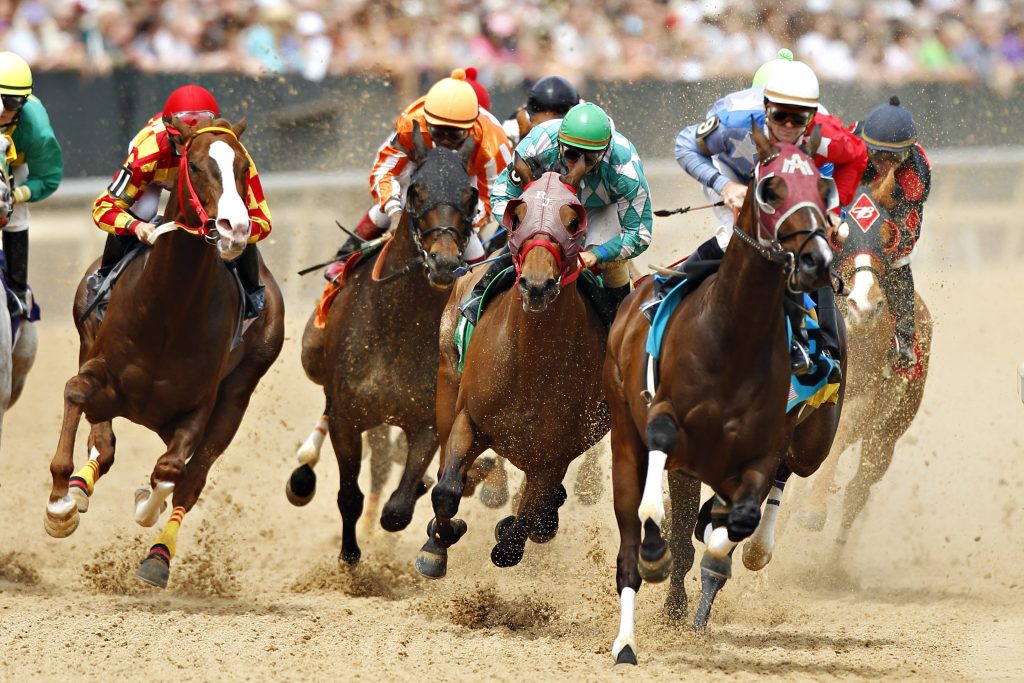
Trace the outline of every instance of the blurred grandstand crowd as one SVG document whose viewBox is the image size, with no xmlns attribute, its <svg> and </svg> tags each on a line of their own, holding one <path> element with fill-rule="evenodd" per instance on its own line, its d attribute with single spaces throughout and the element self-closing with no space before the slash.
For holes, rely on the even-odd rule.
<svg viewBox="0 0 1024 683">
<path fill-rule="evenodd" d="M 1024 73 L 1024 0 L 780 0 L 770 4 L 747 0 L 291 0 L 0 0 L 2 49 L 14 50 L 38 70 L 73 70 L 100 75 L 122 67 L 144 71 L 197 73 L 236 70 L 251 74 L 295 73 L 315 82 L 328 75 L 355 73 L 438 75 L 455 66 L 477 65 L 483 83 L 512 83 L 556 72 L 569 78 L 694 80 L 724 76 L 747 77 L 783 45 L 813 66 L 822 80 L 897 83 L 920 81 L 982 82 L 1006 90 Z"/>
</svg>

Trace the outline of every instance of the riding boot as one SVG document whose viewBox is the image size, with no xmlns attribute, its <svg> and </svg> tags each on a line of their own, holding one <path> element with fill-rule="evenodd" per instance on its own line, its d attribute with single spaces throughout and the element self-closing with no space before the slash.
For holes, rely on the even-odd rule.
<svg viewBox="0 0 1024 683">
<path fill-rule="evenodd" d="M 353 235 L 348 237 L 336 254 L 336 260 L 342 260 L 361 248 L 363 243 L 381 236 L 385 231 L 387 226 L 381 228 L 374 223 L 370 215 L 368 210 L 358 223 Z"/>
<path fill-rule="evenodd" d="M 512 255 L 507 250 L 495 260 L 491 262 L 483 277 L 478 281 L 465 301 L 459 307 L 462 314 L 472 325 L 477 325 L 479 320 L 479 309 L 481 300 L 487 288 L 496 277 L 513 263 Z"/>
<path fill-rule="evenodd" d="M 682 273 L 687 266 L 692 268 L 694 263 L 721 261 L 724 257 L 725 252 L 721 247 L 717 237 L 713 237 L 703 243 L 690 255 L 672 270 Z M 680 281 L 675 278 L 670 279 L 656 274 L 654 279 L 655 283 L 652 296 L 641 305 L 641 310 L 646 318 L 652 323 L 660 302 L 673 286 Z"/>
<path fill-rule="evenodd" d="M 259 277 L 259 261 L 257 245 L 253 243 L 246 246 L 243 252 L 237 259 L 237 271 L 246 295 L 244 319 L 254 319 L 265 309 L 265 287 L 261 283 Z"/>
<path fill-rule="evenodd" d="M 618 308 L 621 303 L 629 294 L 632 286 L 628 283 L 619 287 L 609 287 L 604 289 L 604 298 L 600 307 L 598 307 L 598 315 L 605 328 L 610 328 L 615 319 Z"/>
<path fill-rule="evenodd" d="M 3 231 L 2 242 L 6 269 L 5 273 L 8 297 L 8 307 L 12 317 L 27 316 L 29 312 L 27 299 L 28 231 L 24 230 L 16 232 Z"/>
<path fill-rule="evenodd" d="M 918 361 L 913 338 L 916 324 L 915 313 L 914 281 L 910 266 L 906 265 L 891 271 L 881 282 L 882 288 L 890 307 L 896 318 L 895 331 L 897 347 L 890 352 L 890 361 L 895 369 L 906 370 L 915 366 Z"/>
<path fill-rule="evenodd" d="M 791 364 L 791 374 L 795 376 L 807 375 L 815 367 L 808 352 L 809 340 L 804 322 L 805 313 L 801 294 L 794 294 L 787 291 L 784 300 L 784 310 L 789 319 L 791 331 L 791 344 L 790 348 Z"/>
<path fill-rule="evenodd" d="M 816 302 L 816 309 L 822 344 L 821 355 L 837 361 L 828 378 L 828 383 L 840 383 L 842 376 L 838 363 L 841 358 L 839 335 L 839 325 L 838 312 L 836 308 L 834 291 L 830 285 L 816 291 L 814 295 Z"/>
<path fill-rule="evenodd" d="M 100 265 L 87 279 L 87 304 L 91 304 L 97 294 L 102 283 L 116 265 L 120 262 L 132 245 L 139 241 L 131 234 L 121 235 L 110 233 L 106 239 Z"/>
</svg>

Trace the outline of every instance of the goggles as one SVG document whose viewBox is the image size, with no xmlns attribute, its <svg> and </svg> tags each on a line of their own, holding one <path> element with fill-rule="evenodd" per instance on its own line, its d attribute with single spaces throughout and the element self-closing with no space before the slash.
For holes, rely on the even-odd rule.
<svg viewBox="0 0 1024 683">
<path fill-rule="evenodd" d="M 585 150 L 560 143 L 560 150 L 563 158 L 569 166 L 577 164 L 580 158 L 585 158 L 585 165 L 589 168 L 597 165 L 603 157 L 606 150 Z"/>
<path fill-rule="evenodd" d="M 172 118 L 176 117 L 185 123 L 190 126 L 196 126 L 199 121 L 205 119 L 210 119 L 215 118 L 214 112 L 207 110 L 202 110 L 200 111 L 185 111 L 175 113 Z"/>
<path fill-rule="evenodd" d="M 438 126 L 428 125 L 427 129 L 431 139 L 435 145 L 439 145 L 451 148 L 457 147 L 470 133 L 470 129 L 463 129 L 450 126 Z"/>
<path fill-rule="evenodd" d="M 816 112 L 814 111 L 801 111 L 785 110 L 773 107 L 769 107 L 767 111 L 768 117 L 777 124 L 784 125 L 787 121 L 792 123 L 796 127 L 806 127 L 812 120 Z"/>
<path fill-rule="evenodd" d="M 24 96 L 6 94 L 2 94 L 0 97 L 0 101 L 2 101 L 3 109 L 6 111 L 17 111 L 23 106 L 28 97 Z"/>
<path fill-rule="evenodd" d="M 869 149 L 869 155 L 873 161 L 883 163 L 890 162 L 894 164 L 900 165 L 910 156 L 910 149 L 899 151 L 878 151 Z"/>
</svg>

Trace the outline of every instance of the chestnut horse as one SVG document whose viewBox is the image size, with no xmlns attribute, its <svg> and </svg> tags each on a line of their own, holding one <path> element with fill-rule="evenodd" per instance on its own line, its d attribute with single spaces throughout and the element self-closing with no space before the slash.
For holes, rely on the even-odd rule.
<svg viewBox="0 0 1024 683">
<path fill-rule="evenodd" d="M 243 311 L 238 278 L 223 264 L 240 256 L 250 235 L 250 220 L 245 201 L 250 158 L 239 140 L 247 124 L 218 119 L 200 121 L 194 128 L 175 119 L 174 126 L 183 133 L 185 148 L 179 172 L 165 222 L 151 239 L 169 232 L 126 267 L 112 295 L 104 321 L 96 324 L 94 316 L 78 322 L 85 309 L 86 286 L 84 277 L 77 290 L 73 310 L 81 341 L 79 372 L 66 383 L 61 436 L 50 467 L 53 480 L 44 526 L 51 536 L 64 537 L 75 531 L 97 481 L 114 463 L 113 417 L 124 417 L 157 433 L 167 446 L 151 473 L 150 488 L 136 492 L 136 521 L 144 527 L 156 524 L 167 497 L 173 494 L 173 513 L 136 574 L 145 582 L 165 588 L 182 518 L 195 505 L 214 461 L 231 443 L 257 384 L 281 351 L 284 333 L 281 290 L 263 263 L 259 270 L 265 287 L 266 308 L 237 341 L 236 334 Z M 89 438 L 90 458 L 72 480 L 75 433 L 83 413 L 92 426 Z"/>
<path fill-rule="evenodd" d="M 716 495 L 703 506 L 695 534 L 709 546 L 702 562 L 702 598 L 695 617 L 695 628 L 705 628 L 715 594 L 731 573 L 731 552 L 739 542 L 758 532 L 744 550 L 744 563 L 755 570 L 767 564 L 773 548 L 773 527 L 782 487 L 791 470 L 801 476 L 811 475 L 828 453 L 839 418 L 841 403 L 812 411 L 796 430 L 798 409 L 786 414 L 791 370 L 782 301 L 787 287 L 808 292 L 829 284 L 832 253 L 825 238 L 825 212 L 836 192 L 831 180 L 822 179 L 807 151 L 786 143 L 772 144 L 755 124 L 751 127 L 760 160 L 736 223 L 734 237 L 718 271 L 690 292 L 671 314 L 661 344 L 659 385 L 648 388 L 645 343 L 650 325 L 636 304 L 651 294 L 653 283 L 646 282 L 626 301 L 610 333 L 603 381 L 611 408 L 614 504 L 620 535 L 616 580 L 621 602 L 621 627 L 612 649 L 618 662 L 635 664 L 634 606 L 641 579 L 664 580 L 673 561 L 660 532 L 663 519 L 662 471 L 680 471 L 710 486 Z M 694 511 L 692 485 L 672 488 L 672 536 L 682 535 Z M 816 128 L 807 149 L 818 148 L 820 128 Z M 772 496 L 762 520 L 761 505 L 772 487 Z M 684 493 L 684 501 L 675 499 L 676 490 Z"/>
<path fill-rule="evenodd" d="M 455 518 L 475 458 L 490 447 L 526 474 L 525 490 L 516 515 L 503 518 L 496 527 L 491 559 L 498 567 L 512 567 L 522 560 L 527 538 L 541 544 L 555 537 L 559 523 L 558 510 L 567 498 L 562 482 L 569 464 L 603 437 L 608 428 L 600 375 L 607 334 L 591 304 L 582 297 L 576 282 L 581 272 L 578 256 L 586 229 L 586 214 L 575 193 L 586 167 L 581 158 L 565 181 L 551 171 L 526 187 L 521 197 L 508 203 L 504 219 L 517 276 L 513 288 L 496 295 L 473 333 L 460 374 L 454 338 L 461 300 L 475 282 L 460 282 L 449 301 L 441 325 L 437 402 L 437 421 L 442 452 L 438 481 L 431 495 L 435 517 L 428 525 L 428 538 L 414 565 L 426 578 L 443 578 L 447 569 L 447 550 L 468 530 L 464 521 Z"/>
<path fill-rule="evenodd" d="M 905 433 L 915 418 L 921 404 L 928 372 L 932 334 L 932 318 L 922 298 L 915 292 L 915 331 L 919 363 L 907 372 L 892 372 L 887 359 L 895 333 L 895 320 L 880 284 L 911 245 L 901 244 L 900 231 L 889 215 L 894 174 L 879 179 L 878 187 L 861 187 L 841 231 L 846 236 L 838 258 L 840 274 L 853 285 L 850 294 L 839 306 L 849 328 L 851 344 L 846 412 L 830 457 L 815 477 L 806 503 L 796 514 L 797 521 L 810 529 L 822 530 L 826 519 L 826 497 L 833 484 L 840 456 L 851 445 L 861 441 L 859 467 L 844 491 L 843 513 L 834 558 L 837 562 L 854 522 L 865 506 L 872 486 L 880 480 L 890 466 L 896 443 Z"/>
<path fill-rule="evenodd" d="M 337 502 L 342 519 L 341 559 L 351 564 L 361 558 L 356 526 L 362 512 L 364 497 L 358 482 L 362 457 L 361 433 L 385 423 L 402 428 L 407 437 L 408 455 L 400 483 L 381 512 L 381 527 L 392 532 L 404 529 L 411 520 L 416 500 L 427 491 L 423 477 L 437 447 L 434 407 L 438 353 L 437 337 L 440 318 L 458 270 L 464 265 L 463 252 L 469 240 L 478 197 L 466 169 L 476 147 L 470 137 L 457 152 L 436 145 L 428 151 L 417 124 L 414 129 L 415 148 L 408 152 L 415 166 L 406 195 L 405 213 L 394 235 L 368 266 L 354 270 L 330 307 L 325 329 L 317 329 L 311 317 L 303 338 L 302 362 L 309 379 L 323 386 L 327 402 L 323 416 L 298 453 L 301 465 L 292 472 L 286 490 L 289 501 L 304 506 L 315 494 L 315 466 L 324 437 L 329 432 L 340 471 L 340 485 Z"/>
</svg>

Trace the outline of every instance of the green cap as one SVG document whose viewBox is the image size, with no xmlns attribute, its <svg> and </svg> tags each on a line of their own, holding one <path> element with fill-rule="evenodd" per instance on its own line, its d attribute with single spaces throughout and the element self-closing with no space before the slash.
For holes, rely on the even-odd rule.
<svg viewBox="0 0 1024 683">
<path fill-rule="evenodd" d="M 590 101 L 573 106 L 566 114 L 562 120 L 559 132 L 559 139 L 562 143 L 573 147 L 590 150 L 601 150 L 607 147 L 611 138 L 611 125 L 609 116 L 598 106 Z"/>
<path fill-rule="evenodd" d="M 764 86 L 770 78 L 777 65 L 781 62 L 792 62 L 794 58 L 792 51 L 787 48 L 781 48 L 777 54 L 777 58 L 764 63 L 756 72 L 753 78 L 752 86 Z"/>
</svg>

